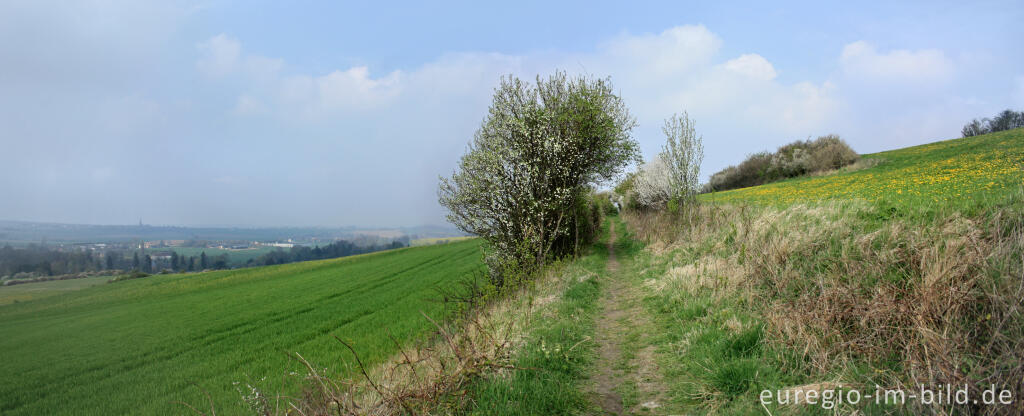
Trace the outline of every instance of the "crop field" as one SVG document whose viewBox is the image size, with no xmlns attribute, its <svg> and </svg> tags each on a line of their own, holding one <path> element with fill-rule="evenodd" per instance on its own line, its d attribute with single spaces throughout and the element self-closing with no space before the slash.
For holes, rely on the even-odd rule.
<svg viewBox="0 0 1024 416">
<path fill-rule="evenodd" d="M 795 202 L 831 199 L 861 199 L 873 202 L 886 201 L 903 204 L 918 205 L 986 205 L 1018 190 L 1024 183 L 1024 128 L 974 137 L 955 139 L 862 156 L 869 159 L 879 159 L 878 165 L 867 169 L 824 176 L 798 178 L 764 185 L 702 195 L 702 200 L 725 202 L 741 201 L 779 205 L 789 205 Z"/>
<path fill-rule="evenodd" d="M 51 281 L 5 286 L 0 286 L 0 305 L 22 302 L 43 298 L 106 283 L 113 276 L 98 276 L 96 277 Z"/>
<path fill-rule="evenodd" d="M 427 335 L 433 327 L 420 313 L 443 319 L 445 312 L 436 290 L 480 268 L 478 240 L 450 244 L 403 249 L 337 259 L 238 270 L 182 275 L 162 275 L 96 286 L 36 300 L 0 306 L 0 347 L 4 352 L 0 368 L 0 415 L 50 414 L 182 414 L 190 411 L 174 401 L 183 401 L 208 410 L 209 404 L 202 390 L 208 391 L 220 414 L 242 414 L 246 406 L 241 396 L 253 394 L 246 384 L 258 385 L 268 392 L 294 391 L 300 380 L 289 372 L 303 373 L 298 362 L 286 355 L 297 353 L 329 374 L 346 375 L 353 371 L 351 354 L 334 339 L 335 335 L 351 343 L 367 366 L 381 361 L 397 351 L 388 334 L 403 342 Z"/>
</svg>

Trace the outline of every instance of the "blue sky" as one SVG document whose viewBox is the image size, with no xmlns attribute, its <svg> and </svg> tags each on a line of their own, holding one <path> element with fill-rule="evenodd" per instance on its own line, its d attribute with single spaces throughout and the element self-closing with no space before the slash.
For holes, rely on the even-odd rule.
<svg viewBox="0 0 1024 416">
<path fill-rule="evenodd" d="M 1008 108 L 1024 109 L 1023 6 L 1014 2 L 770 2 L 645 3 L 539 2 L 392 4 L 329 2 L 152 2 L 115 0 L 74 2 L 11 1 L 0 4 L 0 209 L 0 219 L 123 224 L 142 220 L 155 224 L 206 225 L 404 225 L 443 223 L 444 212 L 436 203 L 437 175 L 450 174 L 486 110 L 492 89 L 505 73 L 527 78 L 561 69 L 572 73 L 610 77 L 640 123 L 635 133 L 648 159 L 661 148 L 660 121 L 675 112 L 689 111 L 705 141 L 704 177 L 753 153 L 795 140 L 836 132 L 862 154 L 956 137 L 963 122 Z"/>
</svg>

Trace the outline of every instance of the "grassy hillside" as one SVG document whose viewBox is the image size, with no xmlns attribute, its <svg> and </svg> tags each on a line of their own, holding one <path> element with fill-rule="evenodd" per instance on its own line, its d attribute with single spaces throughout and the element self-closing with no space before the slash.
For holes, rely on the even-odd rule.
<svg viewBox="0 0 1024 416">
<path fill-rule="evenodd" d="M 1024 129 L 865 155 L 881 162 L 870 169 L 793 180 L 701 196 L 706 203 L 690 215 L 627 214 L 630 230 L 648 245 L 631 266 L 632 283 L 645 294 L 646 309 L 653 318 L 654 343 L 669 402 L 683 413 L 750 414 L 766 411 L 759 401 L 759 392 L 823 391 L 841 385 L 871 391 L 875 385 L 912 392 L 922 384 L 932 389 L 945 385 L 972 385 L 972 399 L 979 399 L 982 385 L 1008 389 L 1016 401 L 1011 405 L 986 406 L 973 403 L 957 406 L 953 414 L 1019 414 L 1023 412 L 1024 328 L 1024 192 Z M 930 406 L 912 400 L 902 405 L 843 404 L 833 407 L 768 404 L 770 414 L 841 414 L 861 411 L 871 414 L 949 413 L 949 406 Z"/>
<path fill-rule="evenodd" d="M 977 206 L 994 203 L 991 199 L 1015 192 L 1024 182 L 1024 128 L 980 136 L 949 140 L 901 149 L 865 155 L 865 159 L 878 159 L 878 165 L 867 169 L 824 176 L 804 177 L 753 187 L 701 195 L 704 201 L 765 203 L 785 206 L 800 202 L 809 202 L 830 199 L 861 199 L 873 202 L 886 201 L 909 205 L 936 205 Z"/>
<path fill-rule="evenodd" d="M 0 306 L 0 343 L 0 413 L 7 415 L 36 414 L 180 414 L 188 410 L 170 402 L 179 400 L 203 406 L 207 403 L 200 390 L 189 384 L 194 381 L 211 394 L 220 414 L 239 414 L 244 407 L 238 389 L 249 395 L 246 383 L 283 387 L 282 391 L 292 391 L 298 380 L 282 376 L 300 367 L 284 353 L 299 353 L 311 362 L 334 373 L 347 373 L 350 356 L 332 336 L 336 335 L 351 342 L 367 364 L 377 363 L 396 351 L 385 330 L 401 341 L 420 336 L 430 330 L 420 311 L 435 317 L 444 315 L 435 290 L 480 267 L 477 240 L 450 244 L 398 250 L 339 259 L 189 275 L 163 275 L 96 286 L 39 300 Z"/>
</svg>

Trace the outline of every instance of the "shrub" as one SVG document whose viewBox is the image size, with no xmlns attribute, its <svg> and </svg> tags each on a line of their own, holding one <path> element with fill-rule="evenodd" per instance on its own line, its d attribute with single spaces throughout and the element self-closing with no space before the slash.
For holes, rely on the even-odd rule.
<svg viewBox="0 0 1024 416">
<path fill-rule="evenodd" d="M 827 171 L 844 167 L 854 163 L 859 159 L 859 155 L 854 151 L 837 135 L 825 135 L 814 140 L 796 141 L 781 147 L 775 153 L 761 152 L 753 154 L 737 166 L 730 166 L 712 175 L 702 192 L 719 191 L 754 186 L 793 177 Z"/>
<path fill-rule="evenodd" d="M 440 178 L 439 203 L 449 210 L 448 220 L 465 232 L 482 237 L 487 243 L 486 259 L 493 285 L 501 288 L 509 277 L 518 278 L 529 275 L 550 258 L 568 254 L 580 245 L 579 230 L 587 228 L 584 204 L 592 184 L 611 180 L 638 157 L 638 144 L 630 135 L 635 122 L 607 79 L 569 78 L 563 73 L 558 73 L 545 80 L 539 77 L 534 85 L 513 77 L 505 78 L 495 92 L 489 113 L 476 133 L 456 172 L 449 178 Z"/>
<path fill-rule="evenodd" d="M 665 162 L 665 159 L 659 156 L 655 158 L 651 161 L 643 165 L 634 178 L 633 182 L 634 196 L 636 202 L 643 208 L 656 208 L 664 206 L 672 196 L 673 190 L 671 183 L 669 168 Z"/>
</svg>

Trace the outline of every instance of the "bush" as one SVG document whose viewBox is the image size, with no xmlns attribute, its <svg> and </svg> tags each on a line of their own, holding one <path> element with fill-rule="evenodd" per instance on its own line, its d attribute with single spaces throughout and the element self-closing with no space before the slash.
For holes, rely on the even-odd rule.
<svg viewBox="0 0 1024 416">
<path fill-rule="evenodd" d="M 825 135 L 814 140 L 796 141 L 781 147 L 775 153 L 761 152 L 753 154 L 737 166 L 730 166 L 712 175 L 702 191 L 706 192 L 727 190 L 754 186 L 793 177 L 832 170 L 853 164 L 859 159 L 859 155 L 854 151 L 837 135 Z"/>
<path fill-rule="evenodd" d="M 653 160 L 643 165 L 633 179 L 634 198 L 637 204 L 645 208 L 659 208 L 665 205 L 673 195 L 673 189 L 671 183 L 671 174 L 667 165 L 663 157 L 655 157 Z"/>
<path fill-rule="evenodd" d="M 459 163 L 458 169 L 451 177 L 440 179 L 439 203 L 449 210 L 448 219 L 461 230 L 485 239 L 487 252 L 485 258 L 493 285 L 502 288 L 507 280 L 528 277 L 548 260 L 573 253 L 581 244 L 580 232 L 590 227 L 593 219 L 586 200 L 591 193 L 590 185 L 610 181 L 638 158 L 638 144 L 631 136 L 635 121 L 607 79 L 569 78 L 562 72 L 547 79 L 538 78 L 534 85 L 513 77 L 505 78 L 495 92 L 489 112 Z"/>
</svg>

